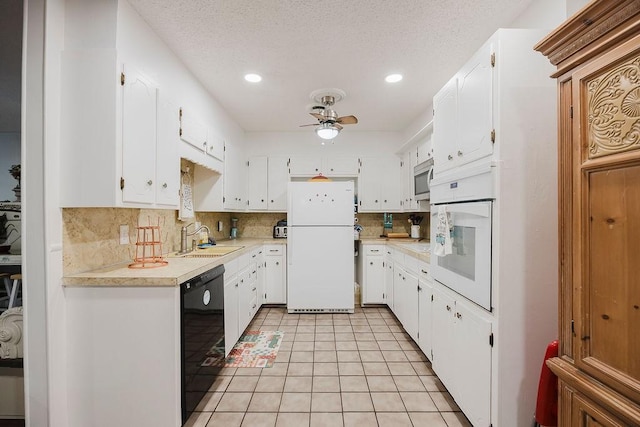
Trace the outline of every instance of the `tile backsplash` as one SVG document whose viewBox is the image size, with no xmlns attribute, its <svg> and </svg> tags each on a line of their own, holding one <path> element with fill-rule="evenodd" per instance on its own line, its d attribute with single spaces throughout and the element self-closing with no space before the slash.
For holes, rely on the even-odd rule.
<svg viewBox="0 0 640 427">
<path fill-rule="evenodd" d="M 177 219 L 177 211 L 170 210 L 113 208 L 64 208 L 63 213 L 63 252 L 64 274 L 68 275 L 91 270 L 119 263 L 131 262 L 135 256 L 136 226 L 159 225 L 161 230 L 162 246 L 165 253 L 179 250 L 181 227 L 196 220 L 209 227 L 212 237 L 217 240 L 229 239 L 232 218 L 238 218 L 238 237 L 267 238 L 272 236 L 273 227 L 280 219 L 286 219 L 286 213 L 238 213 L 216 212 L 196 213 L 196 219 L 184 222 Z M 383 231 L 382 213 L 358 213 L 358 222 L 363 228 L 360 238 L 372 238 L 379 237 Z M 409 213 L 393 213 L 393 232 L 410 232 Z M 129 225 L 130 244 L 119 245 L 119 231 L 120 225 Z M 427 213 L 421 227 L 421 237 L 429 239 L 429 217 Z M 223 229 L 219 232 L 217 226 L 219 220 L 223 223 Z"/>
</svg>

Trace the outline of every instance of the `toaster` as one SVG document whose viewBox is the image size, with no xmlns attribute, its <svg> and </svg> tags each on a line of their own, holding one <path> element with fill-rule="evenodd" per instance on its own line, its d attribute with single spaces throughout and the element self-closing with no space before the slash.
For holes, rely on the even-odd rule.
<svg viewBox="0 0 640 427">
<path fill-rule="evenodd" d="M 287 226 L 274 226 L 273 229 L 273 238 L 287 238 Z"/>
</svg>

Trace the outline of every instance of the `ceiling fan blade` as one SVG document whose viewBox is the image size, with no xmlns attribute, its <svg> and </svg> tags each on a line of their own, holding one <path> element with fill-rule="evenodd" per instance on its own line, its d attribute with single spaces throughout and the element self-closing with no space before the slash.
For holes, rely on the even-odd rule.
<svg viewBox="0 0 640 427">
<path fill-rule="evenodd" d="M 336 119 L 336 122 L 344 125 L 351 124 L 356 124 L 358 123 L 358 119 L 354 116 L 352 115 L 348 115 L 350 116 L 343 116 Z"/>
<path fill-rule="evenodd" d="M 299 127 L 315 126 L 317 126 L 320 124 L 316 123 L 312 123 L 314 124 L 309 124 L 299 125 Z"/>
<path fill-rule="evenodd" d="M 326 118 L 321 114 L 312 112 L 308 113 L 317 119 L 319 120 L 323 120 Z"/>
<path fill-rule="evenodd" d="M 342 130 L 343 128 L 343 126 L 339 125 L 341 124 L 335 123 L 332 125 L 335 126 L 338 130 Z"/>
</svg>

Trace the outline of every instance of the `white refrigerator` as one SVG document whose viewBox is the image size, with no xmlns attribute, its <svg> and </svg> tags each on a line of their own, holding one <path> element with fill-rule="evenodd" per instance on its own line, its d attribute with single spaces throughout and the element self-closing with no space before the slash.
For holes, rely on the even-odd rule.
<svg viewBox="0 0 640 427">
<path fill-rule="evenodd" d="M 288 194 L 287 237 L 287 304 L 289 313 L 318 313 L 322 312 L 337 313 L 354 313 L 354 182 L 289 182 Z"/>
</svg>

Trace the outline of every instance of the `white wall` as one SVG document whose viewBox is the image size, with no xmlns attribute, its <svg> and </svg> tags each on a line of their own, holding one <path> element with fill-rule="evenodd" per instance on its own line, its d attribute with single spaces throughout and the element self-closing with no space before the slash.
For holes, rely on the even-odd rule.
<svg viewBox="0 0 640 427">
<path fill-rule="evenodd" d="M 567 1 L 549 0 L 536 0 L 530 3 L 528 8 L 507 27 L 514 28 L 547 29 L 551 31 L 564 22 L 567 16 Z"/>
<path fill-rule="evenodd" d="M 49 367 L 48 389 L 49 400 L 48 405 L 49 426 L 54 427 L 68 426 L 67 373 L 66 321 L 67 317 L 67 305 L 61 279 L 63 270 L 62 249 L 62 212 L 60 208 L 60 158 L 62 154 L 60 149 L 61 121 L 61 52 L 64 47 L 65 25 L 65 0 L 47 0 L 46 28 L 45 87 L 45 144 L 44 148 L 45 160 L 45 206 L 46 292 L 47 335 L 48 335 L 47 347 Z"/>
<path fill-rule="evenodd" d="M 19 183 L 8 172 L 12 165 L 19 164 L 21 163 L 21 149 L 20 142 L 21 136 L 19 132 L 11 133 L 0 132 L 0 153 L 3 153 L 0 157 L 0 201 L 15 201 L 16 199 L 15 193 L 11 190 Z"/>
</svg>

